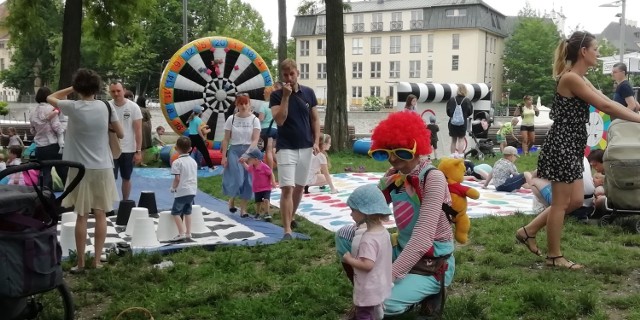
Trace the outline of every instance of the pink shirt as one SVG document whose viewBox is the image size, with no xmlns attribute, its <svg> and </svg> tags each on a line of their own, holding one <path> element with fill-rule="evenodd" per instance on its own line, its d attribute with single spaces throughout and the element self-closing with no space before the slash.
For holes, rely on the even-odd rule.
<svg viewBox="0 0 640 320">
<path fill-rule="evenodd" d="M 356 258 L 366 258 L 375 262 L 373 269 L 368 272 L 362 271 L 354 268 L 354 284 L 353 301 L 356 306 L 375 306 L 383 303 L 384 300 L 390 296 L 392 287 L 392 249 L 390 237 L 388 230 L 384 229 L 379 231 L 366 231 L 362 236 L 357 253 Z"/>
<path fill-rule="evenodd" d="M 255 167 L 251 165 L 247 169 L 252 178 L 252 191 L 255 192 L 269 191 L 272 189 L 271 182 L 272 169 L 265 163 L 261 161 L 259 165 Z"/>
</svg>

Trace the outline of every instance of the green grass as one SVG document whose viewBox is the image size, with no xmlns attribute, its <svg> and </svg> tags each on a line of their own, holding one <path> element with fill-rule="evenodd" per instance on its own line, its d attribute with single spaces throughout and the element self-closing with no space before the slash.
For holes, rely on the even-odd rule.
<svg viewBox="0 0 640 320">
<path fill-rule="evenodd" d="M 246 247 L 220 247 L 213 251 L 191 249 L 165 256 L 154 254 L 110 258 L 110 262 L 103 270 L 90 272 L 80 276 L 65 274 L 75 296 L 79 319 L 113 319 L 124 309 L 134 306 L 146 307 L 156 319 L 337 319 L 351 303 L 351 286 L 342 272 L 336 255 L 332 233 L 299 218 L 299 231 L 312 236 L 310 241 L 293 241 L 266 246 Z M 640 319 L 640 237 L 617 226 L 603 227 L 568 222 L 563 233 L 563 249 L 567 257 L 587 266 L 585 271 L 552 270 L 544 266 L 544 260 L 529 253 L 524 246 L 515 244 L 514 231 L 530 220 L 530 216 L 516 215 L 511 217 L 473 219 L 469 245 L 456 248 L 457 269 L 446 306 L 445 319 Z M 342 172 L 345 166 L 365 165 L 368 171 L 385 171 L 389 165 L 347 153 L 331 154 L 332 172 Z M 221 198 L 220 177 L 202 179 L 200 185 L 203 190 Z M 521 157 L 517 164 L 520 171 L 535 168 L 535 157 Z M 156 270 L 150 267 L 164 259 L 173 260 L 175 268 Z M 546 247 L 545 232 L 541 232 L 537 238 L 542 249 Z M 414 319 L 416 314 L 408 314 L 397 319 Z M 120 319 L 144 319 L 144 317 L 127 316 Z M 65 270 L 71 266 L 71 262 L 65 262 Z"/>
</svg>

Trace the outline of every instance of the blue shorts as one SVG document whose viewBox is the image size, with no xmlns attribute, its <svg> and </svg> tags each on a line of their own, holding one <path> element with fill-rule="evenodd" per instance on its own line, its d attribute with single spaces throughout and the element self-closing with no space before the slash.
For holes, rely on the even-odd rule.
<svg viewBox="0 0 640 320">
<path fill-rule="evenodd" d="M 551 184 L 548 184 L 540 190 L 539 191 L 542 196 L 547 203 L 550 204 L 552 203 L 552 195 Z"/>
<path fill-rule="evenodd" d="M 192 211 L 192 206 L 195 196 L 196 195 L 185 195 L 187 196 L 176 197 L 174 200 L 173 206 L 171 210 L 171 215 L 190 215 Z"/>
<path fill-rule="evenodd" d="M 118 159 L 114 159 L 114 174 L 116 181 L 118 177 L 118 171 L 120 171 L 120 175 L 123 180 L 130 180 L 134 165 L 133 161 L 135 153 L 122 153 Z"/>
<path fill-rule="evenodd" d="M 258 203 L 264 201 L 262 200 L 266 200 L 269 201 L 271 192 L 272 191 L 268 190 L 266 191 L 254 192 L 255 202 Z"/>
</svg>

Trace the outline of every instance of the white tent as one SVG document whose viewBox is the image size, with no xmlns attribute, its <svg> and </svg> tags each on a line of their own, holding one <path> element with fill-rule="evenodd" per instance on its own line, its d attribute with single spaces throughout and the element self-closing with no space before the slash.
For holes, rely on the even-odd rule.
<svg viewBox="0 0 640 320">
<path fill-rule="evenodd" d="M 640 52 L 635 52 L 633 53 L 625 53 L 624 56 L 623 62 L 627 65 L 627 69 L 629 73 L 640 73 Z M 620 61 L 619 55 L 613 55 L 615 56 L 603 57 L 597 58 L 603 62 L 603 66 L 602 70 L 603 74 L 610 74 L 612 70 L 614 64 Z"/>
</svg>

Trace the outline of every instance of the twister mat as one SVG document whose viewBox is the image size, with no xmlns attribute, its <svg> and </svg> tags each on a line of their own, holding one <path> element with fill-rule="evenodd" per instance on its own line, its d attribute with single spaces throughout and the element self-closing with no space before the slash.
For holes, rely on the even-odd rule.
<svg viewBox="0 0 640 320">
<path fill-rule="evenodd" d="M 322 190 L 317 187 L 309 187 L 310 194 L 303 195 L 297 214 L 331 231 L 337 231 L 340 227 L 353 223 L 350 214 L 350 210 L 346 204 L 346 200 L 354 189 L 363 184 L 377 183 L 382 176 L 382 173 L 340 173 L 331 175 L 336 188 L 339 192 L 333 195 L 327 190 Z M 468 199 L 468 214 L 472 219 L 491 215 L 498 216 L 505 216 L 512 215 L 516 212 L 532 213 L 534 195 L 529 190 L 521 189 L 512 193 L 497 192 L 493 186 L 483 190 L 480 182 L 469 180 L 462 184 L 478 189 L 481 197 L 477 200 Z M 271 197 L 271 204 L 279 208 L 280 189 L 273 189 Z M 392 216 L 386 224 L 387 229 L 396 227 Z"/>
<path fill-rule="evenodd" d="M 202 206 L 205 225 L 211 231 L 206 233 L 192 235 L 192 242 L 173 244 L 163 243 L 156 247 L 145 247 L 144 251 L 160 251 L 167 252 L 191 246 L 197 246 L 212 247 L 216 245 L 260 245 L 279 243 L 284 234 L 283 229 L 279 226 L 251 218 L 240 218 L 238 214 L 229 213 L 227 202 L 216 198 L 198 189 L 195 199 L 195 204 Z M 170 192 L 172 177 L 170 173 L 170 168 L 135 168 L 132 175 L 132 187 L 130 199 L 138 203 L 141 191 L 154 191 L 158 211 L 170 210 L 173 203 L 173 196 Z M 105 244 L 105 251 L 119 242 L 131 243 L 131 237 L 123 233 L 127 226 L 120 226 L 116 225 L 117 216 L 107 217 L 107 238 Z M 94 227 L 95 221 L 91 216 L 88 220 L 88 232 L 87 252 L 93 251 L 92 239 L 95 231 Z M 220 174 L 221 170 L 210 172 L 206 170 L 199 170 L 198 177 L 204 178 Z M 294 233 L 296 239 L 310 239 L 306 235 Z M 118 192 L 121 192 L 121 179 L 117 179 L 116 183 Z M 58 237 L 60 238 L 61 225 L 58 225 Z M 154 219 L 154 223 L 157 229 L 158 219 Z M 114 203 L 114 208 L 118 208 L 119 203 Z"/>
</svg>

